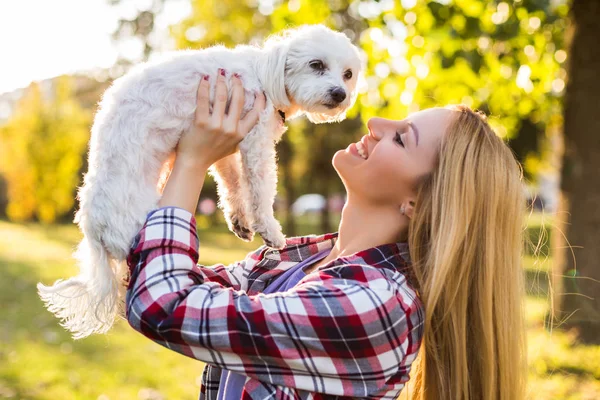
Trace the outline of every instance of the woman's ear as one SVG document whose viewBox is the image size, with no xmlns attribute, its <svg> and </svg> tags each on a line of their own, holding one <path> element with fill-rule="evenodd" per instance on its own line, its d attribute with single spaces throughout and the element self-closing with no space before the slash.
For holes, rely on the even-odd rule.
<svg viewBox="0 0 600 400">
<path fill-rule="evenodd" d="M 412 200 L 408 200 L 401 204 L 401 213 L 406 216 L 410 219 L 412 219 L 414 214 L 414 210 L 415 202 Z"/>
</svg>

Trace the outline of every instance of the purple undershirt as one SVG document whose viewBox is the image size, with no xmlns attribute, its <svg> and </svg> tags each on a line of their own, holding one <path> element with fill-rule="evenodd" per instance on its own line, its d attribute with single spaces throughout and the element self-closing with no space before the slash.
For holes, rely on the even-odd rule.
<svg viewBox="0 0 600 400">
<path fill-rule="evenodd" d="M 295 286 L 300 280 L 306 276 L 303 270 L 306 267 L 319 261 L 325 257 L 330 253 L 331 249 L 326 249 L 306 259 L 284 272 L 266 287 L 262 292 L 266 294 L 286 291 Z M 217 400 L 240 400 L 244 383 L 248 377 L 223 369 L 221 375 L 220 383 L 219 387 Z"/>
</svg>

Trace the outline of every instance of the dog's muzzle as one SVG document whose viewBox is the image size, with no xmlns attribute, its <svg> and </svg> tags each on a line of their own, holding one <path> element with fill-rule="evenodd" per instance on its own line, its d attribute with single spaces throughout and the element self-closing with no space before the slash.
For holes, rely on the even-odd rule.
<svg viewBox="0 0 600 400">
<path fill-rule="evenodd" d="M 329 90 L 329 95 L 332 101 L 336 106 L 340 103 L 344 101 L 347 97 L 346 92 L 343 87 L 335 87 Z"/>
</svg>

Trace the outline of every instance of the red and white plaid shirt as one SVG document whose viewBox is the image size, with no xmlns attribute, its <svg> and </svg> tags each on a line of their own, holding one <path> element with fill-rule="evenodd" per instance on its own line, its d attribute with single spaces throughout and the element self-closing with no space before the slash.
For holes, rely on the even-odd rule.
<svg viewBox="0 0 600 400">
<path fill-rule="evenodd" d="M 409 377 L 409 370 L 418 352 L 423 330 L 423 307 L 408 279 L 410 271 L 406 244 L 398 243 L 379 246 L 337 259 L 309 274 L 289 291 L 269 294 L 260 293 L 277 276 L 308 257 L 334 245 L 337 234 L 288 238 L 286 247 L 279 251 L 262 246 L 241 261 L 228 266 L 219 264 L 211 267 L 197 265 L 199 245 L 194 216 L 182 208 L 166 207 L 151 214 L 135 239 L 128 257 L 130 272 L 126 301 L 126 315 L 131 326 L 152 340 L 170 349 L 207 363 L 202 375 L 200 400 L 216 400 L 222 368 L 247 376 L 241 399 L 396 399 Z"/>
</svg>

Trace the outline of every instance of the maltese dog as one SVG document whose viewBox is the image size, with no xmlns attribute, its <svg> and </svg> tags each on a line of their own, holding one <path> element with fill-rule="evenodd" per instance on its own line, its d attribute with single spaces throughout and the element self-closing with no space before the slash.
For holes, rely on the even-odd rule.
<svg viewBox="0 0 600 400">
<path fill-rule="evenodd" d="M 230 74 L 240 74 L 245 91 L 244 113 L 252 108 L 255 90 L 263 90 L 267 98 L 266 107 L 255 126 L 240 143 L 238 152 L 215 163 L 209 170 L 217 182 L 219 202 L 230 230 L 244 240 L 252 240 L 255 231 L 269 247 L 280 249 L 286 244 L 280 225 L 272 213 L 277 181 L 275 144 L 286 130 L 284 121 L 305 114 L 314 124 L 344 120 L 346 110 L 354 104 L 357 95 L 356 84 L 363 65 L 358 50 L 345 35 L 320 25 L 307 25 L 269 38 L 262 47 L 241 45 L 229 50 L 221 45 L 207 49 L 174 52 L 165 59 L 136 66 L 112 85 L 103 96 L 92 127 L 89 154 L 89 167 L 78 195 L 80 206 L 75 218 L 84 236 L 75 254 L 80 266 L 80 274 L 65 281 L 59 280 L 52 286 L 38 285 L 39 293 L 49 310 L 62 320 L 62 324 L 76 339 L 95 333 L 104 333 L 112 326 L 115 316 L 123 313 L 124 279 L 127 269 L 125 260 L 134 237 L 145 221 L 148 212 L 156 208 L 161 194 L 161 180 L 169 171 L 169 161 L 181 135 L 193 122 L 198 84 L 204 75 L 216 76 L 220 67 L 227 71 L 226 81 L 230 92 Z M 213 99 L 216 79 L 211 79 L 211 103 Z"/>
</svg>

